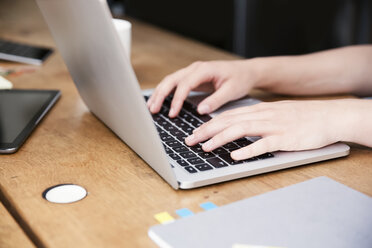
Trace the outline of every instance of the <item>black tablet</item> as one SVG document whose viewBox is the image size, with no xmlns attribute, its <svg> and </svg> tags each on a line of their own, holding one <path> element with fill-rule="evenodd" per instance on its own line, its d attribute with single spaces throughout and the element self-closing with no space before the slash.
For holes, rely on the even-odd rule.
<svg viewBox="0 0 372 248">
<path fill-rule="evenodd" d="M 46 114 L 58 99 L 60 96 L 60 91 L 54 90 L 0 90 L 0 153 L 13 153 L 17 151 L 40 121 Z"/>
</svg>

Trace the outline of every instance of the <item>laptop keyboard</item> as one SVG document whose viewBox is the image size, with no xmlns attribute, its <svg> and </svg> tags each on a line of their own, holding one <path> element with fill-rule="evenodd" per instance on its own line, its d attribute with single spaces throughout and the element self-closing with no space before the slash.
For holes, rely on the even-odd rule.
<svg viewBox="0 0 372 248">
<path fill-rule="evenodd" d="M 268 153 L 255 157 L 244 160 L 236 161 L 230 157 L 230 152 L 254 143 L 245 137 L 226 144 L 210 152 L 204 152 L 202 149 L 200 144 L 190 147 L 184 143 L 184 139 L 191 134 L 193 130 L 212 118 L 208 115 L 201 115 L 197 112 L 196 107 L 186 101 L 177 118 L 169 118 L 168 114 L 171 102 L 171 97 L 167 97 L 164 102 L 162 107 L 159 113 L 152 115 L 155 124 L 167 154 L 189 173 L 197 173 L 202 171 L 206 171 L 249 162 L 266 159 L 274 157 L 272 153 Z M 148 100 L 147 95 L 144 99 Z"/>
</svg>

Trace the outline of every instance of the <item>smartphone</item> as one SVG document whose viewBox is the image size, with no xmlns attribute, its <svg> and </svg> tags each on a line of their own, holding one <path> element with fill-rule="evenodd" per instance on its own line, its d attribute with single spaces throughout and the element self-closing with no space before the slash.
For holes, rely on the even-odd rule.
<svg viewBox="0 0 372 248">
<path fill-rule="evenodd" d="M 21 43 L 9 41 L 8 40 L 0 39 L 0 59 L 5 60 L 16 62 L 25 63 L 35 65 L 40 65 L 52 54 L 53 50 L 49 48 L 41 47 L 37 46 L 33 46 Z"/>
</svg>

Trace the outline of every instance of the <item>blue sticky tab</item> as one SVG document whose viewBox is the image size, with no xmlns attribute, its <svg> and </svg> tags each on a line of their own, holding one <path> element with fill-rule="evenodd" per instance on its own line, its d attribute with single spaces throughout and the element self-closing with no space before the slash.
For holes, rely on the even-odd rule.
<svg viewBox="0 0 372 248">
<path fill-rule="evenodd" d="M 190 210 L 186 208 L 184 208 L 176 210 L 177 215 L 178 215 L 183 218 L 186 217 L 193 215 L 194 213 Z"/>
<path fill-rule="evenodd" d="M 218 207 L 213 203 L 211 202 L 206 202 L 201 204 L 200 203 L 200 207 L 201 207 L 205 210 L 210 210 Z"/>
</svg>

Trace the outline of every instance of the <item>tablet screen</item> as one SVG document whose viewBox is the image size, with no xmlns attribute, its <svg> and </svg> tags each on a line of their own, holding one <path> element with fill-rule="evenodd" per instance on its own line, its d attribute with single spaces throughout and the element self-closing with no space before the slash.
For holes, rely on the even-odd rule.
<svg viewBox="0 0 372 248">
<path fill-rule="evenodd" d="M 0 142 L 2 145 L 16 142 L 17 139 L 21 140 L 21 136 L 27 136 L 22 138 L 25 139 L 40 119 L 44 115 L 50 104 L 56 96 L 57 91 L 27 90 L 0 90 Z"/>
</svg>

